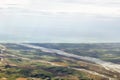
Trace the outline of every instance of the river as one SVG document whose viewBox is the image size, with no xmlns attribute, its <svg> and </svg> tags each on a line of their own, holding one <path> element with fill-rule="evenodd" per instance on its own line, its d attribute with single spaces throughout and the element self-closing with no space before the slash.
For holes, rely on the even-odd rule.
<svg viewBox="0 0 120 80">
<path fill-rule="evenodd" d="M 60 55 L 68 57 L 70 57 L 83 60 L 91 62 L 93 62 L 102 66 L 106 69 L 111 71 L 120 73 L 120 64 L 116 64 L 111 62 L 104 61 L 96 58 L 85 56 L 81 56 L 70 53 L 65 52 L 61 50 L 53 49 L 43 47 L 29 44 L 22 44 L 18 43 L 20 44 L 16 43 L 19 45 L 20 45 L 31 48 L 38 49 L 44 52 L 54 53 Z"/>
</svg>

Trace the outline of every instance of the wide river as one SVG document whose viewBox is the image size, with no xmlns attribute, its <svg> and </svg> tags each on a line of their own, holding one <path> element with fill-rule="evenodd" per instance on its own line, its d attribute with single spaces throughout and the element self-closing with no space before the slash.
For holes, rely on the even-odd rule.
<svg viewBox="0 0 120 80">
<path fill-rule="evenodd" d="M 83 60 L 91 62 L 98 64 L 102 66 L 106 69 L 112 71 L 114 71 L 120 73 L 120 64 L 117 64 L 105 61 L 95 58 L 86 56 L 81 56 L 70 53 L 65 52 L 61 50 L 53 49 L 43 47 L 29 44 L 17 44 L 20 45 L 31 48 L 38 49 L 44 52 L 53 53 L 64 56 L 69 57 L 70 57 Z"/>
</svg>

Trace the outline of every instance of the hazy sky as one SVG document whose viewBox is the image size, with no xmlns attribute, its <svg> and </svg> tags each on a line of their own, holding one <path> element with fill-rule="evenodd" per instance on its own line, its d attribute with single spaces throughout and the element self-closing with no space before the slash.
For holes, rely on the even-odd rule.
<svg viewBox="0 0 120 80">
<path fill-rule="evenodd" d="M 0 0 L 0 41 L 17 42 L 29 41 L 32 42 L 81 42 L 120 42 L 120 36 L 119 38 L 120 32 L 120 0 Z"/>
</svg>

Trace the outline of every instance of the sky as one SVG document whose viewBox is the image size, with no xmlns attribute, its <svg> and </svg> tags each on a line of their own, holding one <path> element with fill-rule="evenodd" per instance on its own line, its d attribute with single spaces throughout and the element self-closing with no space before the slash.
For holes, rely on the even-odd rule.
<svg viewBox="0 0 120 80">
<path fill-rule="evenodd" d="M 87 43 L 91 43 L 98 42 L 96 43 L 109 42 L 120 42 L 120 36 L 119 38 L 120 30 L 120 0 L 0 0 L 0 42 L 29 42 L 52 43 Z"/>
</svg>

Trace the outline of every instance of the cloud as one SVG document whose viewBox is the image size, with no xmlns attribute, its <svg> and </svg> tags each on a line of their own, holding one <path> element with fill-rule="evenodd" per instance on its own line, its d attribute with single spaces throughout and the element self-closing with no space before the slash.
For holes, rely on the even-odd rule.
<svg viewBox="0 0 120 80">
<path fill-rule="evenodd" d="M 84 4 L 120 4 L 120 1 L 118 0 L 50 0 L 53 1 L 60 2 L 71 3 Z"/>
<path fill-rule="evenodd" d="M 81 14 L 93 15 L 97 15 L 116 17 L 120 17 L 120 7 L 110 6 L 112 7 L 108 6 L 96 5 L 95 4 L 104 4 L 108 3 L 106 4 L 115 3 L 120 3 L 120 1 L 116 0 L 112 1 L 114 0 L 105 0 L 107 1 L 101 0 L 103 1 L 99 0 L 95 1 L 96 0 L 88 1 L 90 0 L 51 0 L 53 1 L 45 0 L 3 0 L 5 1 L 0 0 L 0 7 L 2 10 L 2 11 L 0 10 L 2 12 L 7 13 L 4 11 L 10 11 L 6 14 L 8 14 L 12 12 L 16 12 L 16 14 L 20 14 L 20 13 L 24 14 L 39 15 L 46 14 L 44 15 L 50 14 L 54 15 L 59 14 L 74 14 L 74 15 L 78 14 L 82 15 Z M 80 3 L 82 4 L 74 4 L 74 2 Z M 83 4 L 84 3 L 82 2 L 87 3 L 89 4 Z M 70 4 L 68 3 L 71 2 Z M 94 3 L 94 4 L 90 4 L 93 3 Z M 90 1 L 91 3 L 89 3 Z M 67 3 L 64 3 L 65 2 Z"/>
<path fill-rule="evenodd" d="M 120 23 L 119 25 L 120 17 L 120 6 L 118 5 L 120 2 L 119 0 L 4 0 L 0 0 L 0 33 L 3 39 L 2 40 L 6 39 L 7 41 L 7 37 L 10 36 L 8 39 L 11 40 L 13 39 L 18 41 L 24 39 L 22 40 L 47 41 L 59 41 L 73 42 L 75 41 L 79 42 L 80 40 L 85 41 L 93 40 L 100 41 L 108 40 L 112 41 L 116 40 L 120 40 L 118 36 L 120 28 L 119 29 Z"/>
</svg>

